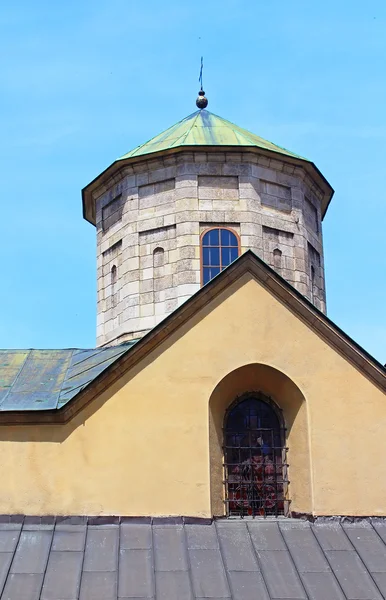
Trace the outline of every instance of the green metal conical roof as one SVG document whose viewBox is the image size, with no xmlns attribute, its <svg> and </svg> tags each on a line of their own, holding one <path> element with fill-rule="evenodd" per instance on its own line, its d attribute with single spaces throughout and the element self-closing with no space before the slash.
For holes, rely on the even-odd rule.
<svg viewBox="0 0 386 600">
<path fill-rule="evenodd" d="M 256 147 L 303 160 L 307 160 L 248 131 L 206 110 L 198 110 L 155 137 L 124 155 L 117 160 L 122 160 L 180 147 L 205 146 Z"/>
</svg>

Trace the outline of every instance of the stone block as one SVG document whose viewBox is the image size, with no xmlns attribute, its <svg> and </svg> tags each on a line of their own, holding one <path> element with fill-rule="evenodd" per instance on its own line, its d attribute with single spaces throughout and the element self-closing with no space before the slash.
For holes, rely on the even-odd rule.
<svg viewBox="0 0 386 600">
<path fill-rule="evenodd" d="M 134 305 L 136 306 L 130 306 L 123 310 L 122 315 L 121 323 L 124 323 L 129 320 L 133 319 L 137 319 L 140 315 L 140 309 L 139 305 Z"/>
<path fill-rule="evenodd" d="M 142 294 L 148 292 L 152 292 L 155 288 L 153 279 L 148 279 L 144 280 L 139 281 L 139 288 L 140 294 Z"/>
<path fill-rule="evenodd" d="M 177 212 L 175 216 L 176 220 L 176 224 L 184 222 L 200 221 L 200 211 L 196 210 L 183 210 L 178 212 Z"/>
<path fill-rule="evenodd" d="M 180 300 L 180 298 L 185 296 L 185 300 L 191 296 L 195 293 L 200 289 L 200 285 L 201 284 L 198 283 L 194 284 L 185 284 L 179 285 L 178 290 L 178 300 Z"/>
<path fill-rule="evenodd" d="M 165 290 L 163 290 L 164 296 L 163 300 L 164 299 L 166 300 L 170 299 L 174 299 L 177 298 L 178 292 L 177 288 L 172 287 L 170 288 L 165 288 Z"/>
<path fill-rule="evenodd" d="M 175 258 L 176 260 L 185 259 L 190 259 L 199 258 L 199 247 L 190 245 L 188 246 L 184 246 L 175 250 Z"/>
<path fill-rule="evenodd" d="M 226 162 L 241 162 L 242 160 L 242 154 L 239 152 L 227 152 L 226 155 Z"/>
<path fill-rule="evenodd" d="M 194 158 L 195 160 L 195 162 L 202 163 L 206 163 L 207 161 L 207 153 L 203 152 L 195 152 Z"/>
<path fill-rule="evenodd" d="M 173 189 L 174 187 L 174 180 L 176 176 L 176 166 L 166 167 L 160 168 L 156 170 L 150 170 L 149 173 L 149 184 L 159 182 L 173 181 Z M 148 168 L 150 169 L 150 164 Z M 170 189 L 172 188 L 167 188 Z"/>
<path fill-rule="evenodd" d="M 140 282 L 138 281 L 132 281 L 122 286 L 121 294 L 123 298 L 130 296 L 134 294 L 138 294 L 140 291 Z"/>
<path fill-rule="evenodd" d="M 184 272 L 179 272 L 174 275 L 173 276 L 173 286 L 177 285 L 178 286 L 185 284 L 190 284 L 199 283 L 200 279 L 200 272 L 198 271 L 182 271 Z"/>
<path fill-rule="evenodd" d="M 241 223 L 240 225 L 240 229 L 241 235 L 250 235 L 254 236 L 253 235 L 261 237 L 262 233 L 262 228 L 253 223 Z"/>
<path fill-rule="evenodd" d="M 183 211 L 198 211 L 198 197 L 192 197 L 188 198 L 185 194 L 184 196 L 178 199 L 176 198 L 175 209 L 176 213 Z M 177 192 L 181 193 L 188 189 L 194 190 L 194 188 L 185 188 L 185 190 L 176 190 L 176 195 Z"/>
<path fill-rule="evenodd" d="M 199 171 L 199 164 L 196 164 L 192 162 L 187 162 L 185 161 L 177 165 L 176 173 L 176 177 L 183 175 L 189 174 L 190 175 L 197 175 Z"/>
<path fill-rule="evenodd" d="M 155 315 L 166 315 L 166 306 L 165 302 L 159 302 L 154 305 L 154 311 Z"/>
<path fill-rule="evenodd" d="M 175 223 L 176 217 L 175 219 L 175 214 L 169 214 L 164 216 L 164 226 L 168 226 L 176 224 Z"/>
<path fill-rule="evenodd" d="M 140 301 L 140 295 L 138 294 L 133 294 L 129 296 L 128 296 L 123 299 L 123 309 L 133 306 L 135 306 L 139 305 Z"/>
<path fill-rule="evenodd" d="M 141 268 L 140 275 L 140 280 L 144 280 L 153 279 L 154 271 L 153 267 L 148 267 L 150 268 Z"/>
<path fill-rule="evenodd" d="M 177 224 L 176 229 L 176 236 L 178 237 L 184 235 L 198 235 L 199 233 L 199 225 L 198 221 L 188 221 L 186 222 L 182 222 Z"/>
<path fill-rule="evenodd" d="M 213 212 L 222 211 L 233 211 L 238 209 L 239 208 L 239 204 L 238 200 L 231 200 L 224 199 L 220 200 L 213 200 Z"/>
<path fill-rule="evenodd" d="M 196 164 L 197 170 L 197 174 L 200 175 L 205 175 L 220 176 L 222 173 L 222 163 L 218 163 L 214 162 L 210 163 L 206 163 L 201 163 L 197 165 Z"/>
<path fill-rule="evenodd" d="M 200 237 L 199 235 L 187 234 L 188 235 L 184 235 L 178 236 L 177 241 L 177 248 L 179 247 L 191 245 L 199 245 L 200 241 Z"/>
<path fill-rule="evenodd" d="M 192 271 L 199 270 L 200 268 L 200 261 L 195 259 L 194 259 L 187 258 L 179 260 L 176 264 L 176 273 L 179 273 L 185 271 Z"/>
<path fill-rule="evenodd" d="M 275 159 L 270 159 L 270 168 L 275 170 L 278 171 L 282 171 L 284 166 L 282 161 L 279 161 Z"/>
<path fill-rule="evenodd" d="M 173 286 L 173 275 L 169 275 L 161 278 L 155 279 L 153 283 L 154 283 L 154 291 L 160 291 Z"/>
<path fill-rule="evenodd" d="M 208 162 L 216 162 L 221 163 L 221 164 L 225 162 L 225 153 L 223 152 L 208 152 Z"/>
<path fill-rule="evenodd" d="M 178 189 L 182 189 L 188 187 L 192 187 L 197 188 L 198 184 L 197 176 L 189 174 L 185 174 L 177 177 L 176 176 L 175 187 Z"/>
<path fill-rule="evenodd" d="M 165 303 L 165 311 L 166 313 L 170 313 L 174 311 L 178 306 L 178 302 L 177 298 L 172 298 L 174 299 L 167 300 Z"/>
<path fill-rule="evenodd" d="M 163 217 L 156 217 L 154 218 L 142 220 L 138 223 L 138 231 L 139 233 L 148 231 L 153 229 L 162 228 L 164 225 Z"/>
<path fill-rule="evenodd" d="M 150 304 L 148 304 L 140 305 L 140 317 L 145 317 L 149 316 L 154 315 L 154 304 L 152 303 Z"/>
</svg>

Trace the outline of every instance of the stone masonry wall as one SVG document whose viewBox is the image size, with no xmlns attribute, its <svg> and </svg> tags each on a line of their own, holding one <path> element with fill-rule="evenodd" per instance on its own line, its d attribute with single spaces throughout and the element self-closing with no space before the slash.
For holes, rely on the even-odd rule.
<svg viewBox="0 0 386 600">
<path fill-rule="evenodd" d="M 119 174 L 95 192 L 97 227 L 97 314 L 97 345 L 112 344 L 142 336 L 199 289 L 201 284 L 200 235 L 206 229 L 217 225 L 228 226 L 240 236 L 242 252 L 251 249 L 271 266 L 320 309 L 325 312 L 325 294 L 320 202 L 322 193 L 302 168 L 250 152 L 181 152 L 173 155 L 140 162 L 122 168 Z"/>
</svg>

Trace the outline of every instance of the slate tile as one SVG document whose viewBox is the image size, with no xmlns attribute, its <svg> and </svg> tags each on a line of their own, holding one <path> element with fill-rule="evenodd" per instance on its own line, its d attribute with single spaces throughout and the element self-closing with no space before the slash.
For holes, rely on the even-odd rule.
<svg viewBox="0 0 386 600">
<path fill-rule="evenodd" d="M 351 542 L 370 572 L 386 572 L 386 547 L 374 529 L 367 523 L 355 524 L 345 525 L 344 529 Z"/>
<path fill-rule="evenodd" d="M 0 593 L 3 588 L 9 569 L 13 556 L 13 552 L 3 552 L 1 553 L 0 554 Z"/>
<path fill-rule="evenodd" d="M 372 522 L 372 526 L 383 541 L 386 545 L 386 522 L 383 520 L 379 520 L 373 519 Z"/>
<path fill-rule="evenodd" d="M 231 587 L 233 600 L 269 600 L 269 596 L 264 582 L 260 572 L 245 571 L 245 572 L 232 571 L 228 573 Z"/>
<path fill-rule="evenodd" d="M 330 564 L 348 600 L 375 600 L 382 599 L 375 585 L 355 551 L 331 551 L 325 551 Z"/>
<path fill-rule="evenodd" d="M 220 544 L 220 548 L 225 564 L 226 570 L 243 571 L 258 571 L 259 568 L 248 531 L 245 523 L 224 523 L 217 525 L 217 532 Z"/>
<path fill-rule="evenodd" d="M 193 525 L 186 525 L 185 530 L 187 538 L 187 544 L 188 548 L 195 549 L 218 549 L 219 547 L 216 528 L 214 522 L 210 525 L 201 525 L 197 524 Z"/>
<path fill-rule="evenodd" d="M 86 527 L 82 527 L 78 530 L 73 531 L 59 530 L 55 530 L 52 546 L 52 551 L 83 551 L 85 546 Z"/>
<path fill-rule="evenodd" d="M 52 538 L 52 531 L 23 531 L 21 533 L 13 561 L 11 567 L 11 573 L 44 573 L 46 566 Z"/>
<path fill-rule="evenodd" d="M 311 525 L 318 541 L 324 551 L 333 550 L 344 550 L 351 551 L 352 547 L 343 530 L 340 524 L 335 522 L 329 523 L 318 523 L 314 525 Z"/>
<path fill-rule="evenodd" d="M 301 575 L 302 580 L 310 600 L 346 600 L 337 581 L 333 573 L 329 572 L 318 573 L 312 572 L 308 572 Z"/>
<path fill-rule="evenodd" d="M 221 556 L 219 550 L 204 550 L 206 549 L 194 550 L 190 549 L 189 554 L 191 568 L 193 587 L 196 598 L 226 598 L 230 597 L 230 593 Z"/>
<path fill-rule="evenodd" d="M 182 526 L 167 526 L 163 527 L 153 527 L 153 537 L 155 570 L 162 571 L 188 570 L 185 540 L 185 535 Z"/>
<path fill-rule="evenodd" d="M 118 536 L 119 530 L 117 526 L 108 526 L 110 527 L 92 528 L 88 528 L 86 540 L 85 555 L 83 571 L 113 571 L 117 570 L 118 552 Z"/>
<path fill-rule="evenodd" d="M 78 599 L 83 558 L 83 552 L 60 551 L 58 552 L 51 552 L 48 563 L 43 585 L 41 600 L 74 600 Z"/>
<path fill-rule="evenodd" d="M 117 596 L 117 572 L 100 572 L 83 572 L 81 582 L 79 600 L 116 600 Z"/>
<path fill-rule="evenodd" d="M 120 530 L 120 549 L 149 549 L 152 545 L 152 537 L 151 526 L 146 524 L 132 524 L 126 523 L 121 525 Z"/>
<path fill-rule="evenodd" d="M 42 574 L 11 573 L 8 578 L 2 595 L 0 600 L 39 600 L 43 576 Z"/>
<path fill-rule="evenodd" d="M 18 531 L 20 534 L 20 531 L 22 527 L 22 523 L 20 521 L 19 523 L 11 521 L 4 522 L 0 523 L 0 531 Z M 8 517 L 11 519 L 12 517 L 13 516 Z"/>
<path fill-rule="evenodd" d="M 118 593 L 119 597 L 129 597 L 133 596 L 144 597 L 150 597 L 154 595 L 153 570 L 151 550 L 147 549 L 139 550 L 123 549 L 120 551 L 119 566 Z"/>
<path fill-rule="evenodd" d="M 287 551 L 258 551 L 262 572 L 272 598 L 277 598 L 284 599 L 288 598 L 295 599 L 307 599 L 304 590 L 298 575 Z"/>
<path fill-rule="evenodd" d="M 0 530 L 0 552 L 12 552 L 15 550 L 19 537 L 19 530 Z"/>
<path fill-rule="evenodd" d="M 376 584 L 384 597 L 386 598 L 386 573 L 373 573 L 372 576 L 375 581 Z"/>
<path fill-rule="evenodd" d="M 157 600 L 194 600 L 193 596 L 188 571 L 158 571 L 156 574 L 156 596 Z"/>
<path fill-rule="evenodd" d="M 256 550 L 286 550 L 286 548 L 280 531 L 276 522 L 268 522 L 257 521 L 253 522 L 248 522 L 247 525 L 253 544 Z"/>
<path fill-rule="evenodd" d="M 330 568 L 326 559 L 309 525 L 300 523 L 299 524 L 283 523 L 280 527 L 290 553 L 298 571 L 302 573 L 309 572 L 329 572 Z"/>
</svg>

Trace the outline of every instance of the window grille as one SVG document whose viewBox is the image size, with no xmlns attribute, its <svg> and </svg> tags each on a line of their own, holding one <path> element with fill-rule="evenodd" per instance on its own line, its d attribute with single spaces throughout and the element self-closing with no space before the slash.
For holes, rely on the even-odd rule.
<svg viewBox="0 0 386 600">
<path fill-rule="evenodd" d="M 287 450 L 285 446 L 285 430 L 279 410 L 270 399 L 259 393 L 251 393 L 244 396 L 233 404 L 228 411 L 225 418 L 224 437 L 224 474 L 226 515 L 231 516 L 264 516 L 288 515 L 289 502 L 287 498 L 288 479 Z"/>
</svg>

